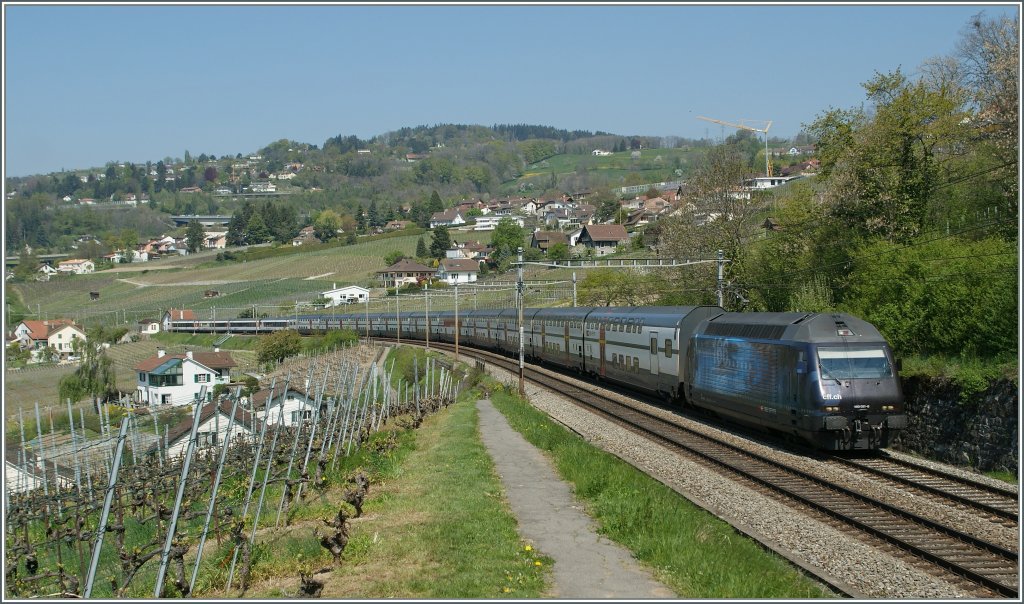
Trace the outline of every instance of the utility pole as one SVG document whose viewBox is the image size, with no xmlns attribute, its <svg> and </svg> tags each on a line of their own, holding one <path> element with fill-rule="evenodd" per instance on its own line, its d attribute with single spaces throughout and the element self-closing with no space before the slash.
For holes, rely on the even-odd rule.
<svg viewBox="0 0 1024 604">
<path fill-rule="evenodd" d="M 724 250 L 718 250 L 717 253 L 718 277 L 717 282 L 717 295 L 718 305 L 724 308 L 723 304 L 724 302 Z"/>
<path fill-rule="evenodd" d="M 523 317 L 524 295 L 523 272 L 523 248 L 519 246 L 518 253 L 517 288 L 518 300 L 518 320 L 519 342 L 519 365 L 518 388 L 520 396 L 525 396 L 524 377 L 524 345 L 523 338 L 524 332 Z"/>
<path fill-rule="evenodd" d="M 396 316 L 396 344 L 400 346 L 400 333 L 401 329 L 399 309 L 399 285 L 398 280 L 396 274 L 395 283 L 396 290 L 395 292 L 396 310 L 395 308 Z"/>
<path fill-rule="evenodd" d="M 368 317 L 369 301 L 369 290 L 366 297 L 365 310 L 365 317 L 366 327 L 365 331 L 367 340 L 369 337 L 369 321 Z"/>
<path fill-rule="evenodd" d="M 454 303 L 455 321 L 454 332 L 455 354 L 455 363 L 459 363 L 459 337 L 460 333 L 458 305 L 458 281 L 456 278 L 455 285 L 455 299 Z"/>
<path fill-rule="evenodd" d="M 573 308 L 577 307 L 577 275 L 575 271 L 572 273 L 573 289 Z"/>
<path fill-rule="evenodd" d="M 426 324 L 425 329 L 425 334 L 426 350 L 429 351 L 430 341 L 430 337 L 429 306 L 429 279 L 427 279 L 424 284 L 425 306 L 425 320 Z"/>
</svg>

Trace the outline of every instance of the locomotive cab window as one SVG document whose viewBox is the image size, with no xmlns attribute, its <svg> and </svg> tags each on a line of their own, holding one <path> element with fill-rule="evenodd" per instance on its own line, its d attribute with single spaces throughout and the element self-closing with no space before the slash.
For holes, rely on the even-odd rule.
<svg viewBox="0 0 1024 604">
<path fill-rule="evenodd" d="M 892 370 L 883 348 L 854 349 L 835 347 L 823 347 L 818 349 L 819 364 L 821 369 L 822 376 L 828 379 L 872 379 L 892 377 Z"/>
</svg>

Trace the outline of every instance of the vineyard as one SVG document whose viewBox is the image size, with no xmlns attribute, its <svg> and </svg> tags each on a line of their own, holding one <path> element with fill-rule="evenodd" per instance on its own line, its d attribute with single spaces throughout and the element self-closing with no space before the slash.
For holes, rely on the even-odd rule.
<svg viewBox="0 0 1024 604">
<path fill-rule="evenodd" d="M 290 597 L 317 597 L 324 584 L 314 577 L 339 565 L 351 537 L 349 519 L 359 517 L 372 480 L 361 465 L 369 454 L 384 454 L 396 446 L 399 433 L 417 428 L 425 416 L 452 403 L 464 380 L 434 358 L 417 352 L 410 363 L 393 355 L 381 363 L 383 349 L 354 347 L 309 359 L 272 379 L 263 408 L 236 392 L 194 409 L 126 409 L 109 405 L 75 414 L 69 406 L 58 434 L 52 418 L 48 435 L 39 416 L 17 422 L 17 439 L 9 439 L 8 470 L 5 509 L 6 598 L 96 597 L 100 598 L 201 597 L 204 592 L 243 595 L 270 562 L 266 529 L 288 526 L 297 519 L 321 518 L 316 529 L 292 542 L 291 569 L 299 578 L 299 592 Z M 307 411 L 289 421 L 284 411 L 285 391 L 298 389 L 312 402 Z"/>
</svg>

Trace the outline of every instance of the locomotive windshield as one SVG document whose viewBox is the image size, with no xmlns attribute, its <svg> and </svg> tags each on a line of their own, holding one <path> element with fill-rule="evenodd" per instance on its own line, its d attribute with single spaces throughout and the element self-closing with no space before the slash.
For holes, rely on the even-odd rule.
<svg viewBox="0 0 1024 604">
<path fill-rule="evenodd" d="M 839 380 L 857 378 L 877 378 L 892 377 L 892 369 L 884 350 L 879 348 L 818 347 L 819 362 L 822 370 L 822 374 L 830 378 Z"/>
</svg>

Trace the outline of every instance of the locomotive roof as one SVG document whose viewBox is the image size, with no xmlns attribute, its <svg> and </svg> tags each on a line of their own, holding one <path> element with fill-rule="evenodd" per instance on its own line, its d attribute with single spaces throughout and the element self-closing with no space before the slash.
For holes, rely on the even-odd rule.
<svg viewBox="0 0 1024 604">
<path fill-rule="evenodd" d="M 820 343 L 885 342 L 884 338 L 872 324 L 845 313 L 740 313 L 732 312 L 719 315 L 710 319 L 699 328 L 697 332 L 711 335 L 745 337 L 757 339 L 779 339 Z M 849 335 L 839 335 L 844 330 L 850 331 Z"/>
</svg>

